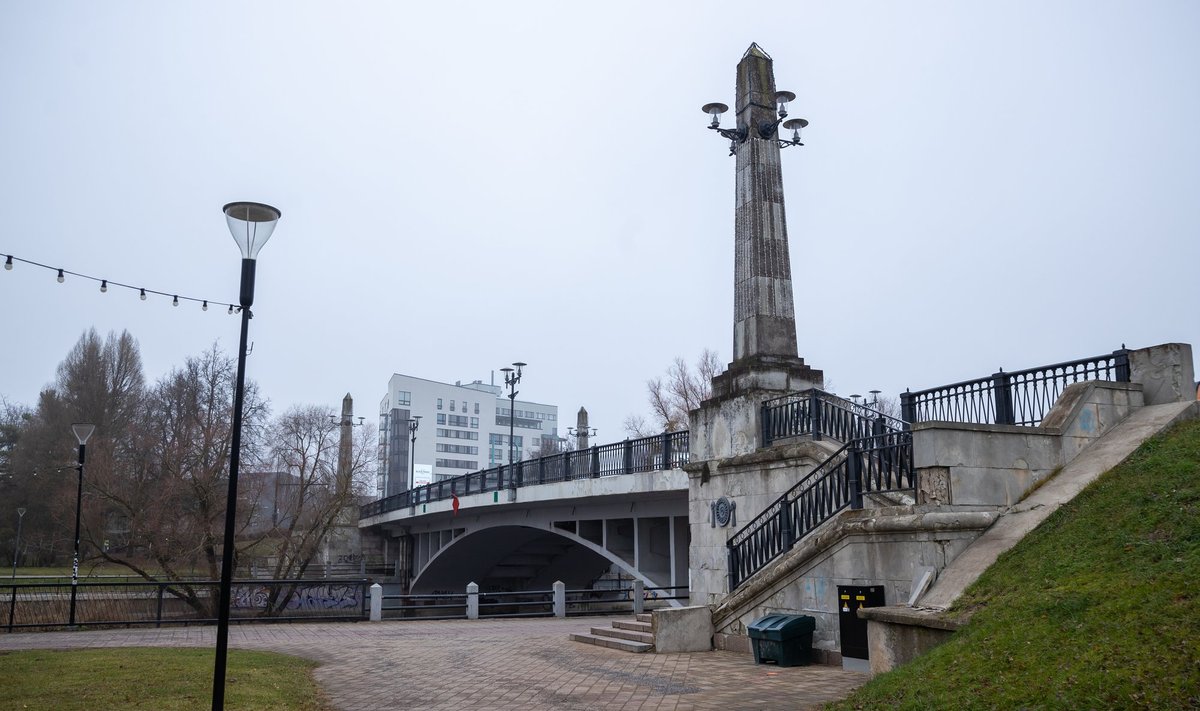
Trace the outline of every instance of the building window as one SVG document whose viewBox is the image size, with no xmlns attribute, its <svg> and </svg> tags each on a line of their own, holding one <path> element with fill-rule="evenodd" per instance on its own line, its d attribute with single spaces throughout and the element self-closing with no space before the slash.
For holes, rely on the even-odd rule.
<svg viewBox="0 0 1200 711">
<path fill-rule="evenodd" d="M 471 470 L 478 469 L 478 460 L 472 460 L 448 459 L 436 458 L 434 466 L 446 468 L 463 469 Z"/>
<path fill-rule="evenodd" d="M 478 402 L 474 403 L 474 414 L 477 415 L 480 413 L 480 405 Z"/>
<path fill-rule="evenodd" d="M 455 402 L 454 400 L 450 400 L 449 406 L 449 410 L 453 412 L 455 409 Z"/>
<path fill-rule="evenodd" d="M 473 428 L 478 429 L 479 425 L 479 417 L 470 417 L 470 427 Z"/>
<path fill-rule="evenodd" d="M 436 406 L 438 410 L 442 410 L 443 408 L 443 402 L 442 398 L 438 398 L 437 400 L 437 404 Z"/>
<path fill-rule="evenodd" d="M 460 454 L 478 455 L 478 448 L 477 446 L 436 443 L 436 452 Z"/>
<path fill-rule="evenodd" d="M 436 436 L 443 438 L 456 439 L 479 440 L 479 433 L 470 431 L 439 428 L 436 431 Z"/>
<path fill-rule="evenodd" d="M 405 391 L 397 391 L 397 406 L 407 406 L 411 405 L 411 392 Z"/>
<path fill-rule="evenodd" d="M 436 418 L 438 425 L 446 425 L 445 418 L 445 414 L 441 413 L 437 413 Z"/>
<path fill-rule="evenodd" d="M 448 415 L 446 425 L 458 427 L 468 427 L 468 417 L 460 415 Z"/>
</svg>

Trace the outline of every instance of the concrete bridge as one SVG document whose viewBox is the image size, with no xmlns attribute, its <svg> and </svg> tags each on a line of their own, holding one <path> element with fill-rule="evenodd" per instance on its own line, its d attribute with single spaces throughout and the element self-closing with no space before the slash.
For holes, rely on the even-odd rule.
<svg viewBox="0 0 1200 711">
<path fill-rule="evenodd" d="M 688 585 L 688 479 L 681 467 L 688 459 L 688 433 L 683 431 L 569 452 L 486 470 L 410 490 L 366 505 L 361 512 L 360 527 L 384 538 L 385 554 L 394 563 L 400 588 L 413 594 L 461 590 L 471 581 L 488 591 L 544 590 L 560 579 L 570 588 L 587 588 L 613 571 L 628 579 L 641 579 L 647 588 L 678 588 L 685 598 Z"/>
</svg>

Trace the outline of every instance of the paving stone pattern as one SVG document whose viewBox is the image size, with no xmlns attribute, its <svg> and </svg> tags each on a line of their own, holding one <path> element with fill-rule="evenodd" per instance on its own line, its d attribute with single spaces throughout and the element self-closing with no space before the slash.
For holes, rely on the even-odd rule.
<svg viewBox="0 0 1200 711">
<path fill-rule="evenodd" d="M 569 641 L 568 634 L 610 622 L 611 618 L 555 619 L 356 623 L 256 624 L 230 628 L 231 649 L 263 649 L 296 655 L 321 662 L 314 675 L 336 709 L 351 711 L 382 709 L 590 710 L 595 709 L 698 711 L 731 711 L 743 709 L 805 709 L 844 697 L 867 680 L 867 675 L 825 666 L 780 668 L 773 665 L 755 665 L 751 655 L 723 651 L 675 654 L 633 654 Z M 0 650 L 152 646 L 177 647 L 214 646 L 214 627 L 0 634 Z"/>
</svg>

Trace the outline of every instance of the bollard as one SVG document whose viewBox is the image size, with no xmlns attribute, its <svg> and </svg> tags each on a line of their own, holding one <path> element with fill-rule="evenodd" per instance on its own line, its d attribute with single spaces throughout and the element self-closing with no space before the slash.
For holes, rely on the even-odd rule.
<svg viewBox="0 0 1200 711">
<path fill-rule="evenodd" d="M 645 595 L 644 582 L 641 580 L 634 580 L 632 585 L 633 605 L 635 614 L 640 614 L 644 612 L 644 603 Z"/>
<path fill-rule="evenodd" d="M 553 585 L 553 610 L 555 617 L 565 618 L 566 614 L 566 605 L 565 584 L 561 581 L 556 581 Z"/>
<path fill-rule="evenodd" d="M 467 618 L 471 620 L 475 620 L 479 619 L 479 585 L 471 581 L 466 588 L 467 596 Z"/>
<path fill-rule="evenodd" d="M 382 586 L 378 583 L 374 583 L 370 588 L 370 621 L 375 622 L 381 621 L 382 617 Z"/>
</svg>

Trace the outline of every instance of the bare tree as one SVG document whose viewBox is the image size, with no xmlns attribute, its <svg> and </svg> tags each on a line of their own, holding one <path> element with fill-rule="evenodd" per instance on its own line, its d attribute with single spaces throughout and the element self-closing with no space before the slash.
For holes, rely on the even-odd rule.
<svg viewBox="0 0 1200 711">
<path fill-rule="evenodd" d="M 665 374 L 647 381 L 648 401 L 650 412 L 649 419 L 639 415 L 630 415 L 624 422 L 626 432 L 633 436 L 642 437 L 666 431 L 678 431 L 688 428 L 689 413 L 711 396 L 711 386 L 712 378 L 724 371 L 716 351 L 705 349 L 692 367 L 681 357 L 676 357 Z"/>
</svg>

